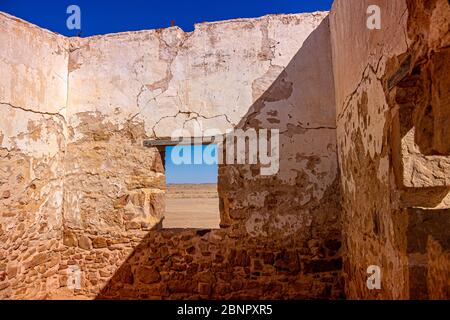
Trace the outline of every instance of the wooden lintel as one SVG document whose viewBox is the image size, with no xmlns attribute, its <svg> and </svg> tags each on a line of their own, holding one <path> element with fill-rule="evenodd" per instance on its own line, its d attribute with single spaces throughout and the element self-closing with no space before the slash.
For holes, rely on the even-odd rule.
<svg viewBox="0 0 450 320">
<path fill-rule="evenodd" d="M 211 144 L 216 142 L 217 140 L 215 136 L 210 136 L 208 137 L 200 137 L 184 138 L 176 139 L 172 140 L 171 138 L 166 138 L 152 139 L 144 140 L 143 145 L 146 147 L 161 147 L 165 146 L 188 145 L 206 145 Z"/>
</svg>

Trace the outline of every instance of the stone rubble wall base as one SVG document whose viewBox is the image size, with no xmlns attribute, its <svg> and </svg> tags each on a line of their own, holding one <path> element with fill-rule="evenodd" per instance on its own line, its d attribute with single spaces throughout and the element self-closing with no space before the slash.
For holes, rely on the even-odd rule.
<svg viewBox="0 0 450 320">
<path fill-rule="evenodd" d="M 449 233 L 445 231 L 450 206 L 449 163 L 448 91 L 450 6 L 446 0 L 388 0 L 335 0 L 331 12 L 281 15 L 198 24 L 189 34 L 176 27 L 81 38 L 65 38 L 0 12 L 0 106 L 3 112 L 0 121 L 0 299 L 281 299 L 340 298 L 367 299 L 449 298 Z M 260 176 L 261 165 L 219 165 L 220 230 L 161 229 L 165 203 L 165 172 L 162 148 L 144 146 L 144 141 L 166 139 L 178 128 L 192 130 L 200 124 L 205 132 L 210 129 L 277 129 L 280 134 L 280 170 L 272 176 Z M 367 289 L 368 266 L 377 265 L 382 271 L 382 290 Z M 368 5 L 378 5 L 381 10 L 381 30 L 367 29 Z"/>
</svg>

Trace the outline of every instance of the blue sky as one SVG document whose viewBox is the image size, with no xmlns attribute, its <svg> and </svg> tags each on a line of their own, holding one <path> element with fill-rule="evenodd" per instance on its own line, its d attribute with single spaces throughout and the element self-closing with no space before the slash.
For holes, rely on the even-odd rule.
<svg viewBox="0 0 450 320">
<path fill-rule="evenodd" d="M 240 18 L 258 17 L 267 14 L 294 13 L 330 10 L 332 0 L 206 0 L 129 0 L 125 1 L 103 0 L 0 0 L 0 10 L 33 23 L 39 26 L 67 36 L 77 35 L 79 31 L 66 29 L 66 21 L 69 16 L 66 12 L 68 5 L 78 5 L 81 10 L 81 36 L 87 36 L 110 33 L 128 31 L 169 27 L 172 20 L 185 31 L 193 31 L 195 23 Z M 174 165 L 170 157 L 171 147 L 166 152 L 166 183 L 217 183 L 217 165 Z"/>
<path fill-rule="evenodd" d="M 217 183 L 218 168 L 217 161 L 217 145 L 206 146 L 197 145 L 193 146 L 166 147 L 165 164 L 166 184 L 192 183 L 196 184 L 203 183 Z M 182 158 L 184 151 L 189 155 L 190 153 L 190 164 L 177 164 L 178 160 L 176 159 L 177 155 Z M 215 164 L 208 164 L 204 162 L 209 159 L 214 160 Z M 211 155 L 208 157 L 203 157 L 203 155 Z M 194 164 L 194 159 L 196 163 L 203 163 L 201 164 Z"/>
<path fill-rule="evenodd" d="M 224 0 L 220 1 L 214 0 L 133 0 L 120 1 L 114 0 L 0 0 L 0 10 L 11 14 L 58 33 L 70 36 L 76 35 L 78 31 L 68 30 L 66 26 L 67 15 L 66 10 L 68 6 L 74 4 L 80 6 L 81 12 L 82 36 L 86 36 L 125 31 L 170 27 L 171 20 L 185 31 L 192 31 L 194 23 L 222 20 L 235 18 L 256 17 L 271 13 L 291 13 L 308 12 L 320 10 L 327 10 L 331 8 L 332 0 Z"/>
</svg>

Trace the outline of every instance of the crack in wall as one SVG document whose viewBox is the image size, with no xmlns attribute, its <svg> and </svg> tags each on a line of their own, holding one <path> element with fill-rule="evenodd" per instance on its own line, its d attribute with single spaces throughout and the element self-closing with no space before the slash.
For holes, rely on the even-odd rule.
<svg viewBox="0 0 450 320">
<path fill-rule="evenodd" d="M 162 119 L 171 119 L 167 122 L 172 122 L 171 118 L 174 119 L 175 125 L 174 127 L 179 128 L 183 123 L 183 128 L 188 128 L 197 123 L 201 124 L 201 119 L 205 119 L 206 123 L 212 126 L 216 123 L 220 126 L 226 126 L 227 124 L 233 127 L 239 124 L 234 124 L 233 121 L 239 121 L 246 117 L 244 114 L 250 111 L 246 109 L 252 106 L 255 101 L 250 99 L 252 98 L 245 95 L 252 92 L 250 90 L 246 91 L 247 87 L 244 89 L 239 88 L 239 83 L 230 83 L 231 86 L 235 85 L 238 92 L 235 105 L 230 105 L 234 99 L 225 99 L 230 97 L 225 94 L 224 106 L 217 104 L 215 100 L 208 105 L 208 101 L 205 105 L 196 106 L 188 100 L 194 101 L 194 99 L 190 99 L 190 96 L 184 96 L 185 91 L 181 87 L 177 87 L 178 82 L 174 85 L 178 80 L 179 73 L 175 73 L 180 70 L 175 70 L 178 66 L 178 58 L 182 58 L 180 62 L 181 66 L 182 67 L 186 66 L 192 62 L 191 57 L 187 57 L 186 60 L 182 60 L 186 55 L 190 54 L 197 49 L 197 42 L 185 44 L 187 40 L 193 33 L 190 34 L 180 41 L 179 34 L 174 35 L 173 33 L 167 34 L 163 33 L 164 39 L 160 38 L 161 43 L 161 47 L 164 52 L 162 53 L 167 60 L 163 61 L 165 59 L 159 59 L 158 64 L 158 72 L 153 72 L 152 61 L 153 57 L 149 57 L 149 60 L 143 60 L 141 59 L 137 62 L 145 64 L 143 68 L 137 64 L 133 65 L 133 61 L 127 61 L 124 73 L 120 73 L 121 81 L 126 81 L 131 80 L 132 82 L 130 86 L 126 90 L 128 97 L 121 101 L 127 101 L 123 104 L 119 104 L 117 110 L 113 109 L 114 105 L 114 99 L 109 100 L 110 104 L 104 103 L 103 98 L 107 97 L 111 93 L 101 87 L 96 98 L 98 97 L 98 100 L 81 99 L 84 101 L 89 100 L 88 105 L 82 105 L 76 97 L 78 95 L 77 90 L 71 91 L 71 87 L 78 86 L 79 80 L 78 76 L 81 74 L 82 79 L 85 81 L 91 81 L 97 85 L 96 81 L 98 81 L 93 73 L 89 73 L 91 70 L 84 70 L 79 73 L 73 73 L 71 81 L 67 83 L 67 94 L 65 107 L 66 111 L 65 112 L 62 108 L 61 113 L 54 113 L 50 112 L 48 113 L 25 109 L 24 111 L 28 111 L 50 116 L 56 116 L 65 119 L 66 117 L 73 127 L 62 126 L 62 123 L 59 127 L 66 129 L 62 133 L 62 129 L 58 131 L 58 135 L 63 134 L 64 138 L 64 142 L 66 146 L 62 151 L 63 143 L 61 143 L 59 148 L 57 151 L 58 161 L 55 165 L 60 166 L 62 162 L 63 171 L 58 170 L 58 174 L 62 174 L 61 178 L 48 180 L 53 185 L 49 185 L 46 191 L 49 195 L 40 212 L 38 218 L 44 222 L 48 215 L 52 215 L 54 199 L 50 197 L 54 194 L 58 193 L 58 201 L 61 201 L 59 193 L 62 191 L 62 206 L 58 213 L 58 219 L 60 219 L 58 227 L 62 229 L 58 231 L 58 239 L 54 240 L 58 242 L 58 249 L 60 253 L 60 261 L 56 262 L 62 265 L 66 264 L 67 260 L 72 260 L 75 255 L 81 254 L 82 258 L 80 258 L 83 263 L 82 267 L 85 271 L 85 267 L 90 268 L 93 263 L 94 259 L 86 259 L 95 255 L 100 251 L 96 250 L 92 250 L 96 245 L 92 246 L 92 242 L 100 235 L 107 235 L 113 242 L 105 244 L 105 248 L 107 247 L 111 252 L 108 256 L 102 257 L 102 263 L 104 262 L 108 265 L 118 265 L 123 263 L 122 256 L 117 255 L 117 253 L 128 255 L 137 246 L 140 239 L 137 237 L 132 240 L 137 242 L 123 242 L 127 244 L 122 245 L 122 242 L 118 243 L 116 238 L 120 238 L 120 241 L 129 235 L 135 234 L 136 230 L 141 227 L 131 226 L 128 230 L 128 215 L 132 215 L 123 208 L 126 203 L 133 203 L 132 210 L 132 214 L 136 214 L 135 210 L 140 210 L 142 207 L 133 202 L 139 203 L 145 200 L 145 206 L 151 201 L 153 201 L 151 210 L 159 210 L 159 207 L 153 207 L 154 204 L 158 205 L 160 200 L 157 198 L 153 198 L 153 191 L 149 190 L 146 191 L 147 187 L 154 189 L 163 190 L 152 186 L 164 185 L 160 180 L 164 177 L 163 173 L 163 169 L 159 169 L 162 164 L 156 164 L 156 161 L 160 161 L 159 156 L 153 148 L 150 152 L 143 151 L 140 142 L 136 143 L 135 138 L 137 136 L 146 138 L 147 134 L 145 131 L 145 123 L 151 121 L 149 124 L 151 126 L 154 120 L 158 120 L 148 132 L 149 135 L 153 130 L 153 135 L 156 136 L 156 133 L 159 133 L 159 129 L 165 129 L 166 124 Z M 300 181 L 303 177 L 308 181 L 311 179 L 315 185 L 311 188 L 305 191 L 301 196 L 303 202 L 305 197 L 312 194 L 311 199 L 307 200 L 307 204 L 312 207 L 312 210 L 322 211 L 331 216 L 337 215 L 337 211 L 332 211 L 339 206 L 328 205 L 328 203 L 334 204 L 334 199 L 332 203 L 327 200 L 323 202 L 327 209 L 332 208 L 329 210 L 324 210 L 312 201 L 322 201 L 323 197 L 317 197 L 314 195 L 322 193 L 319 189 L 321 181 L 325 181 L 324 174 L 326 174 L 320 169 L 315 178 L 315 173 L 310 172 L 321 162 L 325 166 L 336 162 L 332 155 L 323 156 L 318 159 L 311 157 L 311 159 L 303 159 L 308 162 L 309 169 L 302 170 L 306 172 L 302 175 L 298 173 L 298 181 L 295 186 L 295 187 L 290 183 L 285 182 L 283 178 L 274 177 L 275 181 L 270 181 L 267 179 L 263 179 L 259 182 L 257 177 L 253 175 L 254 176 L 247 181 L 251 185 L 246 185 L 247 189 L 255 193 L 256 193 L 261 189 L 263 189 L 268 193 L 263 195 L 261 199 L 256 201 L 261 203 L 261 210 L 257 209 L 258 211 L 262 211 L 263 216 L 267 212 L 265 208 L 267 207 L 272 216 L 270 220 L 271 221 L 263 222 L 264 228 L 273 228 L 273 233 L 282 233 L 283 230 L 296 230 L 295 235 L 301 240 L 298 240 L 299 248 L 302 248 L 304 238 L 312 236 L 308 233 L 312 233 L 312 228 L 304 226 L 308 234 L 306 237 L 301 231 L 303 227 L 301 220 L 297 220 L 297 215 L 293 214 L 289 214 L 284 217 L 284 213 L 287 211 L 293 211 L 298 209 L 299 199 L 292 201 L 291 199 L 301 193 L 298 189 L 305 188 L 304 181 Z M 280 241 L 280 248 L 274 248 L 256 247 L 259 249 L 257 250 L 250 249 L 246 244 L 242 247 L 249 252 L 255 252 L 263 250 L 267 250 L 269 254 L 273 255 L 273 262 L 267 262 L 268 266 L 273 270 L 273 265 L 278 268 L 277 274 L 280 272 L 285 272 L 287 264 L 291 264 L 293 260 L 296 264 L 295 268 L 300 269 L 300 259 L 296 250 L 297 242 L 295 244 L 286 246 L 285 241 Z M 240 195 L 230 195 L 227 199 L 235 199 L 239 206 L 240 203 L 248 200 L 243 198 L 246 196 L 245 192 L 239 191 L 240 189 L 241 181 L 247 183 L 246 175 L 242 175 L 234 177 L 233 174 L 235 167 L 229 171 L 225 172 L 225 182 L 222 182 L 222 185 L 230 184 L 231 190 L 235 190 Z M 273 39 L 270 39 L 266 33 L 267 39 L 263 41 L 267 41 L 265 49 L 268 55 L 268 61 L 264 60 L 263 62 L 259 61 L 258 72 L 273 65 L 271 56 L 275 54 L 274 48 L 279 48 L 276 44 L 274 45 Z M 258 39 L 253 49 L 252 45 L 244 47 L 247 51 L 249 46 L 252 51 L 250 57 L 254 62 L 255 56 L 259 53 L 259 40 L 260 40 L 258 28 L 261 24 L 268 25 L 268 20 L 275 19 L 275 18 L 266 19 L 267 18 L 254 25 L 255 30 L 251 35 Z M 223 230 L 217 230 L 218 235 L 222 237 L 220 233 L 223 232 L 223 236 L 225 240 L 229 238 L 240 240 L 245 239 L 245 235 L 241 233 L 241 230 L 231 230 L 236 228 L 230 228 L 226 231 L 225 227 Z M 82 47 L 72 48 L 68 48 L 69 52 L 69 59 L 71 54 L 80 55 L 80 61 L 96 58 L 88 52 L 88 48 L 82 49 L 82 52 L 78 51 Z M 295 166 L 295 161 L 288 157 L 295 157 L 295 151 L 286 150 L 286 154 L 282 156 L 289 161 L 288 166 L 281 169 L 287 172 L 293 171 L 289 166 Z M 240 219 L 244 220 L 245 215 L 251 216 L 248 212 L 244 212 L 244 209 L 241 208 L 232 212 L 231 217 L 234 222 Z M 303 124 L 299 122 L 299 128 L 302 128 L 306 130 L 335 130 L 335 127 L 327 126 L 321 126 L 320 123 L 315 126 L 308 128 L 303 128 Z M 143 125 L 140 121 L 139 126 L 127 124 L 124 129 L 122 128 L 122 121 L 131 122 L 140 115 L 143 115 L 137 120 L 141 121 L 144 116 Z M 206 60 L 207 64 L 202 67 L 200 64 L 199 68 L 204 68 L 199 70 L 200 74 L 204 72 L 208 75 L 210 75 L 211 60 Z M 287 284 L 282 284 L 282 289 L 291 290 L 288 283 L 293 283 L 297 277 L 303 277 L 303 273 L 301 276 L 296 272 L 292 274 L 292 281 L 287 281 Z M 77 134 L 78 133 L 82 134 L 86 133 L 85 138 L 78 140 L 75 137 L 69 144 L 67 139 L 73 134 Z M 275 253 L 292 246 L 295 250 L 291 251 L 293 256 Z M 335 250 L 329 251 L 327 248 L 326 255 L 327 253 L 327 258 L 337 256 L 336 260 L 339 259 L 339 253 Z M 151 82 L 158 76 L 164 79 L 153 82 L 154 87 L 158 91 L 151 92 L 151 85 L 146 84 L 146 81 Z M 172 69 L 177 79 L 171 81 L 167 76 L 170 74 L 165 72 L 166 68 L 168 70 Z M 112 278 L 115 274 L 120 274 L 121 269 L 113 268 L 107 270 Z M 70 230 L 79 230 L 81 234 L 74 235 L 75 239 L 71 238 L 67 240 L 67 234 L 73 232 Z M 109 77 L 108 70 L 112 70 L 114 73 L 114 68 L 120 68 L 112 63 L 108 67 L 106 78 L 107 82 Z M 83 223 L 79 229 L 71 220 L 79 219 Z M 101 50 L 109 50 L 109 43 L 100 43 Z M 156 101 L 157 101 L 156 106 L 153 102 L 149 107 L 145 101 L 150 97 Z M 289 89 L 290 85 L 287 85 L 288 91 L 283 85 L 281 94 L 285 95 L 291 91 Z M 89 294 L 95 294 L 95 288 L 88 283 Z M 221 29 L 217 30 L 214 28 L 212 33 L 217 33 L 218 37 L 222 37 Z M 170 91 L 166 91 L 164 87 L 167 83 L 163 83 L 168 80 L 170 83 Z M 232 245 L 228 245 L 224 242 L 223 245 L 224 250 L 229 251 L 228 248 L 236 246 Z M 339 263 L 332 267 L 332 269 L 337 271 L 338 273 L 341 267 Z M 139 36 L 138 41 L 147 41 L 143 38 L 147 38 L 147 33 L 143 33 L 143 37 Z M 337 196 L 340 194 L 334 186 L 332 190 L 333 196 Z M 271 102 L 274 98 L 278 99 L 279 95 L 275 92 L 269 100 Z M 112 90 L 120 90 L 121 88 L 114 83 L 113 82 Z M 167 283 L 172 279 L 172 275 L 168 274 L 168 280 L 164 279 L 162 283 Z M 158 46 L 157 40 L 151 42 L 152 49 Z M 178 43 L 177 48 L 173 47 L 168 50 L 167 45 Z M 280 212 L 281 221 L 272 221 L 278 214 Z M 325 268 L 330 269 L 329 261 L 323 261 Z M 248 260 L 248 258 L 243 259 L 234 257 L 229 258 L 232 261 L 238 260 Z M 114 133 L 121 131 L 120 136 L 119 133 L 113 140 L 110 135 L 116 135 Z M 122 205 L 122 202 L 124 194 L 132 200 L 126 199 Z M 319 283 L 322 281 L 316 277 L 314 280 L 307 280 Z M 200 110 L 192 111 L 188 111 L 185 109 L 197 109 L 194 107 L 200 107 Z M 290 143 L 293 148 L 301 145 L 297 142 L 294 144 Z M 308 296 L 315 296 L 316 294 L 309 291 L 307 293 Z M 119 37 L 118 41 L 123 41 L 127 36 L 123 37 Z M 166 108 L 166 102 L 164 99 L 170 100 L 168 104 L 171 104 Z M 75 293 L 78 295 L 86 294 L 86 291 Z M 84 44 L 84 42 L 77 43 L 75 40 L 73 45 Z M 201 99 L 205 99 L 205 95 L 201 94 L 199 98 Z M 241 215 L 240 218 L 233 216 L 234 213 Z M 83 68 L 89 69 L 90 65 L 86 64 Z M 321 132 L 320 131 L 319 136 L 324 133 L 328 136 L 328 132 Z M 112 232 L 106 231 L 106 227 L 111 228 Z M 260 261 L 261 256 L 257 256 L 256 262 Z M 102 280 L 98 280 L 98 285 L 103 284 Z M 207 84 L 207 80 L 203 80 L 201 84 Z M 68 74 L 70 71 L 70 67 L 68 64 L 67 70 Z M 114 122 L 118 117 L 120 124 Z M 239 266 L 247 262 L 242 261 L 242 263 L 238 262 Z M 161 117 L 162 115 L 166 115 L 168 114 L 172 114 L 174 115 Z M 235 72 L 240 72 L 240 65 Z M 203 91 L 213 90 L 208 87 Z M 236 112 L 242 112 L 243 116 L 242 117 Z M 100 266 L 101 271 L 105 271 L 106 269 Z M 277 27 L 270 25 L 270 32 L 272 32 L 272 27 Z M 93 61 L 92 64 L 104 62 Z M 81 87 L 80 93 L 83 94 L 83 87 Z M 151 165 L 150 164 L 148 164 L 155 160 L 155 164 Z M 169 267 L 169 272 L 172 272 L 172 266 Z M 55 120 L 47 119 L 47 121 L 55 122 Z M 322 277 L 323 271 L 320 275 L 318 272 L 318 277 Z M 91 75 L 92 78 L 84 77 L 87 75 Z M 109 112 L 110 111 L 115 112 L 112 116 Z M 97 232 L 95 234 L 91 234 L 92 230 Z M 280 48 L 289 52 L 291 52 L 288 49 Z M 217 234 L 214 235 L 215 239 L 217 242 Z M 183 48 L 187 48 L 187 52 L 183 51 Z M 217 82 L 220 87 L 221 83 L 220 80 Z M 98 234 L 96 228 L 96 224 L 98 224 Z M 243 98 L 241 100 L 239 95 L 242 94 Z M 98 40 L 90 42 L 91 45 Z M 138 53 L 137 60 L 141 57 Z M 276 181 L 281 181 L 279 186 Z M 199 239 L 198 237 L 194 236 L 193 239 Z M 204 33 L 204 29 L 198 31 Z M 247 63 L 249 61 L 245 60 L 243 64 Z M 141 193 L 133 192 L 136 191 L 142 191 Z M 330 98 L 330 105 L 332 102 L 332 98 Z M 330 146 L 324 145 L 323 147 L 325 148 Z M 301 217 L 304 213 L 302 211 L 300 215 Z M 142 224 L 142 231 L 144 231 L 144 227 Z M 189 79 L 182 79 L 189 82 Z M 280 118 L 283 122 L 285 120 L 281 117 Z M 155 153 L 154 160 L 153 158 L 153 152 Z M 96 49 L 94 54 L 98 54 Z M 75 61 L 79 57 L 74 57 Z M 202 57 L 198 57 L 200 62 Z M 132 131 L 136 129 L 136 134 Z M 251 184 L 253 180 L 256 184 Z M 147 224 L 152 225 L 152 221 Z M 282 262 L 286 258 L 286 263 Z M 48 286 L 48 290 L 53 289 Z M 168 99 L 166 98 L 169 96 L 173 96 Z M 299 168 L 298 172 L 303 171 Z M 331 209 L 332 214 L 328 213 Z M 331 295 L 331 293 L 326 293 L 327 295 Z M 145 73 L 140 72 L 142 69 Z M 305 276 L 310 279 L 309 275 Z M 107 38 L 104 42 L 108 42 Z M 120 53 L 120 45 L 118 49 Z M 162 77 L 166 74 L 166 78 Z M 124 96 L 120 96 L 121 100 Z M 136 103 L 136 107 L 134 106 L 134 102 Z M 328 143 L 328 139 L 324 142 Z M 333 159 L 330 161 L 325 159 Z M 291 193 L 287 193 L 288 189 Z M 114 216 L 116 212 L 118 216 Z M 127 215 L 127 219 L 123 218 Z M 117 219 L 117 221 L 113 221 L 113 219 Z M 320 221 L 317 225 L 321 225 Z M 214 230 L 211 234 L 215 234 Z M 242 251 L 247 255 L 246 251 Z M 209 258 L 201 258 L 205 260 Z M 188 91 L 189 95 L 192 92 Z M 163 98 L 158 98 L 162 95 Z M 73 100 L 68 100 L 73 97 Z M 296 259 L 291 259 L 292 256 Z M 272 287 L 272 278 L 271 280 L 270 279 Z M 279 27 L 283 30 L 285 28 Z M 188 69 L 188 76 L 190 71 Z M 149 110 L 145 109 L 147 106 Z M 81 111 L 77 108 L 83 109 Z M 216 120 L 209 120 L 211 119 L 218 119 Z M 117 180 L 115 174 L 117 173 Z M 280 210 L 276 209 L 278 206 Z M 129 249 L 131 251 L 124 251 Z M 224 44 L 227 45 L 228 41 Z M 150 76 L 147 75 L 151 72 Z M 160 246 L 165 248 L 164 245 Z M 191 52 L 191 46 L 193 47 Z M 135 49 L 139 51 L 141 49 Z M 136 58 L 136 55 L 132 56 Z M 174 59 L 177 59 L 174 63 Z M 135 70 L 132 70 L 133 66 Z M 84 87 L 84 88 L 88 89 L 88 87 Z M 70 110 L 70 113 L 66 112 Z M 334 123 L 330 124 L 334 126 Z M 332 154 L 328 150 L 328 153 Z M 292 156 L 288 155 L 292 153 Z M 332 167 L 331 170 L 335 170 Z M 223 192 L 225 191 L 221 190 L 219 191 Z M 93 225 L 87 225 L 88 223 Z M 83 245 L 81 242 L 83 239 Z M 199 257 L 193 257 L 196 259 Z M 201 272 L 199 269 L 199 275 Z M 60 277 L 59 273 L 57 277 Z M 178 284 L 181 281 L 177 281 Z M 326 230 L 328 236 L 328 229 L 327 231 Z M 137 222 L 133 220 L 132 222 Z M 334 226 L 330 228 L 335 228 Z M 248 262 L 250 265 L 250 260 Z M 267 276 L 272 277 L 272 275 Z M 111 118 L 107 118 L 111 116 Z M 121 130 L 123 130 L 123 134 Z M 230 177 L 230 179 L 226 178 Z M 269 197 L 265 196 L 269 195 Z M 223 242 L 223 240 L 219 241 Z M 252 266 L 253 262 L 251 262 Z"/>
<path fill-rule="evenodd" d="M 337 121 L 340 121 L 345 115 L 348 108 L 353 100 L 354 97 L 358 92 L 361 87 L 364 83 L 365 81 L 369 79 L 370 73 L 366 74 L 367 72 L 368 71 L 373 73 L 378 81 L 382 81 L 382 78 L 378 77 L 378 73 L 381 62 L 383 60 L 384 56 L 385 55 L 381 55 L 375 67 L 370 63 L 367 64 L 362 73 L 362 74 L 361 78 L 353 92 L 350 93 L 345 100 L 344 105 L 344 107 L 340 113 L 337 117 Z"/>
<path fill-rule="evenodd" d="M 152 127 L 152 132 L 154 137 L 157 138 L 156 130 L 155 130 L 159 123 L 165 119 L 172 118 L 177 118 L 180 114 L 183 115 L 188 115 L 187 119 L 184 120 L 182 129 L 183 128 L 184 129 L 187 122 L 194 120 L 194 121 L 198 121 L 198 118 L 207 119 L 205 120 L 213 119 L 221 117 L 224 117 L 227 122 L 232 126 L 235 127 L 235 124 L 230 120 L 226 114 L 221 114 L 214 116 L 209 117 L 201 115 L 199 113 L 192 111 L 179 111 L 174 115 L 161 117 Z M 191 115 L 195 115 L 192 118 Z"/>
<path fill-rule="evenodd" d="M 173 63 L 178 56 L 188 40 L 194 35 L 197 30 L 202 31 L 197 28 L 192 32 L 187 33 L 183 31 L 181 35 L 181 39 L 177 39 L 173 41 L 175 45 L 170 44 L 164 37 L 166 31 L 155 30 L 153 34 L 158 40 L 160 44 L 160 59 L 167 62 L 166 76 L 162 79 L 149 84 L 141 84 L 140 88 L 137 94 L 135 103 L 138 109 L 138 113 L 134 114 L 130 120 L 132 120 L 143 112 L 150 101 L 157 101 L 159 97 L 165 93 L 173 76 L 171 70 Z M 275 50 L 276 46 L 279 42 L 269 37 L 269 32 L 268 28 L 271 20 L 271 16 L 266 16 L 259 20 L 261 36 L 262 36 L 261 47 L 261 51 L 258 55 L 258 57 L 268 61 L 270 68 L 274 66 L 272 61 L 275 55 Z M 170 118 L 175 118 L 182 113 L 189 116 L 183 121 L 183 129 L 187 122 L 193 120 L 197 120 L 198 118 L 209 119 L 224 117 L 229 124 L 234 125 L 226 114 L 222 114 L 209 117 L 203 116 L 196 112 L 179 111 L 174 115 L 160 118 L 152 127 L 151 132 L 156 136 L 155 128 L 163 119 Z M 89 46 L 90 38 L 85 38 L 88 39 L 86 44 L 81 45 L 78 38 L 69 42 L 69 60 L 71 54 L 85 47 Z M 153 92 L 159 89 L 162 91 L 145 102 L 141 100 L 146 91 Z M 136 78 L 139 78 L 139 73 L 135 65 L 134 72 Z M 248 21 L 252 24 L 253 28 L 257 27 L 253 21 Z M 134 64 L 141 63 L 141 59 Z M 193 113 L 196 117 L 190 117 Z M 178 109 L 182 104 L 181 100 Z M 177 33 L 174 37 L 178 37 Z M 68 95 L 70 90 L 68 88 Z"/>
<path fill-rule="evenodd" d="M 16 106 L 10 103 L 4 102 L 0 102 L 0 105 L 5 105 L 10 107 L 10 108 L 32 113 L 37 114 L 51 116 L 53 116 L 61 118 L 65 123 L 65 117 L 61 114 L 58 112 L 49 112 L 37 111 L 35 110 L 22 107 Z M 64 108 L 60 109 L 63 110 Z"/>
<path fill-rule="evenodd" d="M 164 39 L 162 34 L 159 34 L 158 39 L 165 47 L 171 51 L 171 59 L 167 60 L 168 64 L 167 68 L 166 77 L 157 81 L 150 85 L 146 84 L 142 84 L 136 97 L 136 105 L 141 113 L 142 111 L 150 101 L 157 101 L 157 99 L 167 91 L 167 88 L 172 77 L 171 68 L 174 61 L 178 56 L 185 43 L 195 32 L 195 31 L 188 33 L 183 33 L 183 39 L 178 42 L 176 46 L 171 45 Z M 275 52 L 276 44 L 280 44 L 276 40 L 269 38 L 269 34 L 268 29 L 271 17 L 267 16 L 260 21 L 260 29 L 262 38 L 261 45 L 261 50 L 257 57 L 261 59 L 269 62 L 269 67 L 278 67 L 277 65 L 273 65 L 273 60 L 275 56 Z M 230 125 L 235 126 L 226 114 L 215 115 L 211 117 L 201 116 L 198 112 L 190 111 L 183 111 L 179 110 L 175 115 L 167 116 L 160 118 L 152 127 L 152 134 L 156 137 L 155 127 L 163 120 L 169 118 L 176 118 L 178 115 L 183 114 L 188 115 L 188 119 L 184 120 L 183 124 L 183 128 L 185 128 L 186 122 L 194 120 L 198 120 L 198 118 L 209 119 L 224 117 L 225 119 Z M 160 93 L 145 102 L 144 107 L 140 101 L 140 100 L 145 91 L 148 90 L 152 92 L 157 89 L 161 89 Z M 254 21 L 249 21 L 254 28 L 256 27 Z M 156 86 L 153 90 L 148 86 Z M 191 118 L 192 113 L 196 117 Z M 204 65 L 206 68 L 206 61 Z M 180 100 L 180 107 L 182 104 Z"/>
<path fill-rule="evenodd" d="M 296 129 L 297 128 L 303 130 L 335 130 L 338 128 L 336 127 L 326 126 L 308 127 L 304 127 L 300 125 L 294 125 Z M 280 134 L 285 134 L 290 132 L 290 130 L 288 129 L 286 130 L 280 131 Z"/>
</svg>

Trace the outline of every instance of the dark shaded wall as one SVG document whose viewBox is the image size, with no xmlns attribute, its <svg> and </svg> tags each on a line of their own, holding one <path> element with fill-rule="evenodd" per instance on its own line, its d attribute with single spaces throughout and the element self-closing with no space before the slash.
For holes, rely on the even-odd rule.
<svg viewBox="0 0 450 320">
<path fill-rule="evenodd" d="M 347 297 L 358 299 L 406 299 L 448 297 L 447 246 L 450 233 L 441 230 L 448 219 L 449 172 L 447 147 L 448 109 L 448 53 L 450 5 L 445 1 L 335 1 L 331 15 L 332 45 L 337 107 L 338 150 L 341 172 L 343 203 L 343 244 L 345 290 Z M 371 30 L 366 27 L 368 5 L 378 5 L 381 9 L 381 30 Z M 366 271 L 371 264 L 381 267 L 381 290 L 369 290 L 365 282 L 369 276 Z"/>
</svg>

